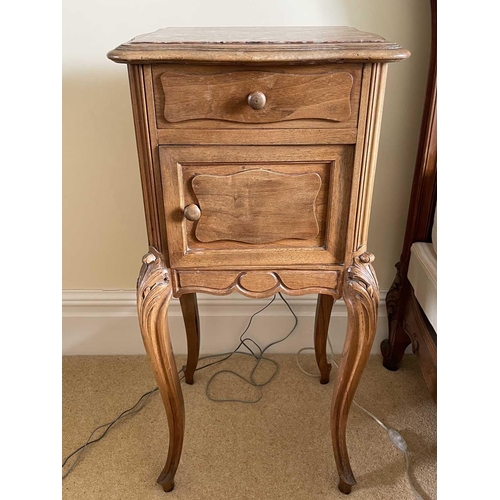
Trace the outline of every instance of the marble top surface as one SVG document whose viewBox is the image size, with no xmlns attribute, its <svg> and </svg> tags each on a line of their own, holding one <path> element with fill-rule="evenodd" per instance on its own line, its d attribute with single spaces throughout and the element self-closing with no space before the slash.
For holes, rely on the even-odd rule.
<svg viewBox="0 0 500 500">
<path fill-rule="evenodd" d="M 343 43 L 367 43 L 371 42 L 378 43 L 385 42 L 385 39 L 375 34 L 363 32 L 347 26 L 336 26 L 322 27 L 313 26 L 309 27 L 201 27 L 197 28 L 191 27 L 173 27 L 163 28 L 151 33 L 140 35 L 127 42 L 127 44 L 310 44 Z"/>
</svg>

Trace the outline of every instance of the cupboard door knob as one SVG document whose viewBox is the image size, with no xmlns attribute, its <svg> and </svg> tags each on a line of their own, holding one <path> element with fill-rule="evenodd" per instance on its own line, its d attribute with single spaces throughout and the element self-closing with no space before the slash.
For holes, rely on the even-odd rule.
<svg viewBox="0 0 500 500">
<path fill-rule="evenodd" d="M 255 110 L 259 110 L 263 109 L 266 103 L 266 98 L 265 94 L 259 91 L 255 91 L 255 92 L 250 93 L 247 98 L 248 105 L 253 109 Z"/>
<path fill-rule="evenodd" d="M 196 221 L 200 219 L 201 215 L 201 211 L 199 207 L 195 204 L 191 204 L 187 206 L 186 206 L 184 210 L 184 217 L 188 220 L 192 221 Z"/>
</svg>

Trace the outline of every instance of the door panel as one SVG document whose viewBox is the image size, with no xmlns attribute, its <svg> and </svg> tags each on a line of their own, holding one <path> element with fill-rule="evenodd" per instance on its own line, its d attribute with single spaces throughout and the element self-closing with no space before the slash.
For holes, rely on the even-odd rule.
<svg viewBox="0 0 500 500">
<path fill-rule="evenodd" d="M 160 146 L 160 155 L 162 183 L 171 266 L 180 268 L 216 266 L 277 266 L 341 264 L 344 257 L 348 199 L 350 195 L 353 153 L 353 146 L 198 146 L 200 147 Z M 187 220 L 183 214 L 185 206 L 196 205 L 201 213 L 197 220 Z"/>
<path fill-rule="evenodd" d="M 307 240 L 316 237 L 319 231 L 315 210 L 315 201 L 322 182 L 321 178 L 316 172 L 299 174 L 280 173 L 260 168 L 250 168 L 244 171 L 226 175 L 201 174 L 194 177 L 191 184 L 202 215 L 195 229 L 195 238 L 204 243 L 225 240 L 256 244 L 264 244 L 289 239 Z"/>
</svg>

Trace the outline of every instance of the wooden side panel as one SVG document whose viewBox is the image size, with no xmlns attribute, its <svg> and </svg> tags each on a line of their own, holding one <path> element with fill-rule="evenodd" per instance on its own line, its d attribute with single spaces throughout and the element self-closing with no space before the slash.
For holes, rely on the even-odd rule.
<svg viewBox="0 0 500 500">
<path fill-rule="evenodd" d="M 434 400 L 437 401 L 437 336 L 432 326 L 429 322 L 415 297 L 413 289 L 410 284 L 403 322 L 405 331 L 411 340 L 413 353 L 418 356 L 422 373 Z"/>
<path fill-rule="evenodd" d="M 360 176 L 360 181 L 358 187 L 358 202 L 356 216 L 356 226 L 355 239 L 353 251 L 358 252 L 366 249 L 374 183 L 381 125 L 387 72 L 387 63 L 379 63 L 373 65 L 371 73 L 369 97 L 365 131 L 363 141 L 358 143 L 362 153 Z"/>
<path fill-rule="evenodd" d="M 162 242 L 158 206 L 158 201 L 156 197 L 156 187 L 154 168 L 154 162 L 151 141 L 151 134 L 148 119 L 144 73 L 143 66 L 133 65 L 129 65 L 128 68 L 132 105 L 140 171 L 148 239 L 150 245 L 162 250 Z"/>
<path fill-rule="evenodd" d="M 285 174 L 262 169 L 251 169 L 223 176 L 217 175 L 197 175 L 192 180 L 193 191 L 197 198 L 202 215 L 195 229 L 196 238 L 203 243 L 221 240 L 229 240 L 255 244 L 271 243 L 285 239 L 313 239 L 318 233 L 318 224 L 315 213 L 315 201 L 321 185 L 321 178 L 317 173 L 299 174 Z"/>
</svg>

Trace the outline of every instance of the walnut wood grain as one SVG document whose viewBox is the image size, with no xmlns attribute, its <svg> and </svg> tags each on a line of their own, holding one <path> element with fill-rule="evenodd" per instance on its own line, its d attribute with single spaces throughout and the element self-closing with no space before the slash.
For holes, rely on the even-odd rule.
<svg viewBox="0 0 500 500">
<path fill-rule="evenodd" d="M 339 177 L 340 174 L 335 175 L 340 168 L 335 155 L 333 161 L 327 162 L 293 161 L 279 162 L 274 161 L 250 162 L 228 162 L 232 157 L 233 147 L 227 147 L 226 163 L 199 164 L 194 162 L 183 163 L 178 167 L 181 172 L 184 189 L 184 203 L 199 203 L 198 198 L 192 189 L 192 182 L 195 177 L 203 173 L 228 176 L 253 170 L 264 170 L 285 175 L 319 175 L 321 183 L 314 201 L 314 213 L 318 227 L 312 238 L 286 238 L 266 244 L 252 243 L 233 240 L 202 242 L 196 236 L 195 231 L 198 225 L 186 223 L 186 245 L 190 252 L 200 251 L 209 252 L 213 250 L 244 249 L 258 250 L 262 249 L 269 250 L 273 248 L 317 248 L 323 251 L 326 244 L 327 232 L 327 220 L 329 201 L 335 194 L 330 192 L 333 181 L 332 176 Z M 253 160 L 255 149 L 249 147 L 247 160 Z M 275 159 L 279 159 L 279 151 L 268 151 Z M 299 158 L 300 151 L 297 150 L 297 161 Z M 211 253 L 204 253 L 206 259 Z M 332 204 L 337 205 L 336 200 L 332 200 Z M 267 203 L 274 204 L 271 198 Z M 273 199 L 276 193 L 271 193 Z M 341 251 L 336 254 L 340 256 Z"/>
<path fill-rule="evenodd" d="M 349 410 L 362 374 L 370 353 L 376 330 L 379 299 L 379 288 L 375 273 L 371 264 L 375 257 L 369 253 L 364 253 L 354 258 L 345 275 L 345 281 L 343 295 L 348 311 L 348 326 L 346 338 L 332 397 L 331 422 L 331 431 L 334 454 L 339 474 L 339 490 L 344 493 L 350 493 L 352 487 L 356 482 L 350 464 L 346 442 L 346 432 Z"/>
<path fill-rule="evenodd" d="M 253 271 L 255 272 L 244 272 L 239 275 L 237 281 L 237 286 L 241 289 L 249 292 L 262 293 L 269 292 L 271 290 L 276 290 L 280 285 L 280 281 L 279 277 L 276 273 L 263 271 L 264 272 Z"/>
<path fill-rule="evenodd" d="M 243 65 L 197 65 L 159 64 L 152 67 L 154 99 L 158 129 L 183 130 L 240 129 L 246 131 L 253 130 L 312 129 L 324 129 L 341 130 L 357 127 L 362 64 L 325 65 L 259 66 L 251 69 Z M 247 102 L 248 94 L 260 90 L 267 95 L 266 105 L 260 110 L 252 110 Z M 173 110 L 177 113 L 180 108 L 182 120 L 172 122 Z"/>
<path fill-rule="evenodd" d="M 139 322 L 144 343 L 163 401 L 167 415 L 169 430 L 169 446 L 166 464 L 157 481 L 167 491 L 171 491 L 174 487 L 174 478 L 181 456 L 184 434 L 185 419 L 183 398 L 170 339 L 167 316 L 167 311 L 172 295 L 172 287 L 170 271 L 166 267 L 161 254 L 154 248 L 150 246 L 150 252 L 143 257 L 143 263 L 137 283 L 137 303 Z"/>
<path fill-rule="evenodd" d="M 364 146 L 366 142 L 367 135 L 368 107 L 374 104 L 371 101 L 373 94 L 371 90 L 373 68 L 373 64 L 369 65 L 365 65 L 363 69 L 360 99 L 359 116 L 355 151 L 351 173 L 352 178 L 350 198 L 348 202 L 348 209 L 345 216 L 347 229 L 345 237 L 345 244 L 346 252 L 344 262 L 351 262 L 353 257 L 356 253 L 356 236 L 358 232 L 358 228 L 359 220 L 358 216 L 360 209 L 359 203 L 360 187 L 362 181 L 363 167 L 365 166 L 364 157 L 366 150 Z"/>
<path fill-rule="evenodd" d="M 339 122 L 346 120 L 351 116 L 351 92 L 354 80 L 352 75 L 347 71 L 312 75 L 291 74 L 266 71 L 242 71 L 238 72 L 200 75 L 186 73 L 177 74 L 166 71 L 160 76 L 164 94 L 164 108 L 163 115 L 166 121 L 173 123 L 196 119 L 213 119 L 244 123 L 269 123 L 299 119 L 320 119 Z M 248 104 L 248 95 L 258 91 L 264 102 L 255 110 Z"/>
<path fill-rule="evenodd" d="M 387 72 L 387 64 L 378 63 L 373 65 L 370 76 L 370 83 L 368 100 L 369 104 L 367 109 L 366 124 L 362 144 L 362 153 L 360 153 L 360 160 L 361 164 L 359 190 L 357 196 L 359 205 L 356 212 L 355 237 L 353 251 L 357 252 L 365 250 L 367 242 L 372 200 L 373 186 L 375 178 L 376 165 L 382 117 L 382 113 L 385 91 Z"/>
<path fill-rule="evenodd" d="M 328 335 L 331 313 L 335 300 L 333 296 L 329 295 L 319 294 L 318 297 L 315 317 L 314 336 L 314 344 L 316 360 L 320 373 L 320 384 L 328 384 L 330 377 L 331 365 L 328 361 L 327 351 L 328 343 Z"/>
<path fill-rule="evenodd" d="M 147 231 L 149 244 L 162 251 L 162 246 L 164 239 L 161 229 L 161 224 L 160 211 L 158 205 L 158 198 L 156 194 L 157 185 L 155 179 L 155 173 L 152 146 L 150 143 L 150 130 L 147 111 L 147 102 L 144 90 L 145 81 L 143 68 L 139 66 L 129 66 L 128 69 L 135 132 L 141 178 L 142 191 Z"/>
<path fill-rule="evenodd" d="M 260 145 L 264 144 L 275 145 L 302 145 L 355 144 L 357 137 L 357 129 L 353 128 L 329 130 L 330 129 L 272 130 L 263 131 L 256 129 L 247 130 L 213 129 L 194 129 L 184 130 L 171 128 L 169 129 L 159 129 L 157 133 L 159 143 L 163 145 L 176 144 L 211 145 L 225 145 L 229 144 L 252 145 Z"/>
<path fill-rule="evenodd" d="M 199 358 L 200 344 L 200 323 L 197 299 L 196 293 L 182 295 L 180 298 L 179 297 L 186 332 L 187 342 L 187 360 L 186 365 L 183 369 L 186 383 L 192 385 L 194 381 L 193 377 L 196 370 Z"/>
<path fill-rule="evenodd" d="M 197 239 L 202 242 L 209 242 L 221 240 L 231 240 L 254 244 L 265 244 L 287 239 L 310 239 L 315 237 L 319 231 L 315 211 L 315 203 L 321 184 L 321 177 L 316 173 L 294 175 L 274 172 L 262 169 L 249 169 L 243 172 L 223 176 L 211 175 L 196 175 L 192 181 L 192 187 L 202 213 L 201 217 L 196 225 L 195 234 Z"/>
<path fill-rule="evenodd" d="M 165 214 L 168 227 L 168 249 L 172 267 L 180 268 L 223 267 L 267 266 L 284 267 L 292 265 L 314 264 L 318 265 L 343 263 L 345 258 L 345 248 L 351 190 L 352 164 L 354 153 L 354 146 L 241 146 L 229 145 L 224 147 L 204 146 L 193 147 L 173 146 L 160 146 L 160 159 L 163 184 Z M 322 180 L 315 204 L 315 212 L 319 230 L 316 237 L 303 240 L 290 238 L 261 245 L 228 240 L 224 241 L 200 242 L 195 235 L 196 224 L 185 220 L 182 214 L 186 205 L 199 203 L 190 182 L 196 175 L 207 174 L 226 175 L 251 169 L 256 167 L 275 172 L 290 174 L 317 173 Z M 279 191 L 272 196 L 281 197 Z"/>
<path fill-rule="evenodd" d="M 227 295 L 235 291 L 252 298 L 264 298 L 279 292 L 283 292 L 295 296 L 310 293 L 319 293 L 331 295 L 337 298 L 341 295 L 340 283 L 341 269 L 320 271 L 314 270 L 278 270 L 256 271 L 251 270 L 245 271 L 178 271 L 174 273 L 174 296 L 179 297 L 194 290 L 215 295 Z"/>
</svg>

